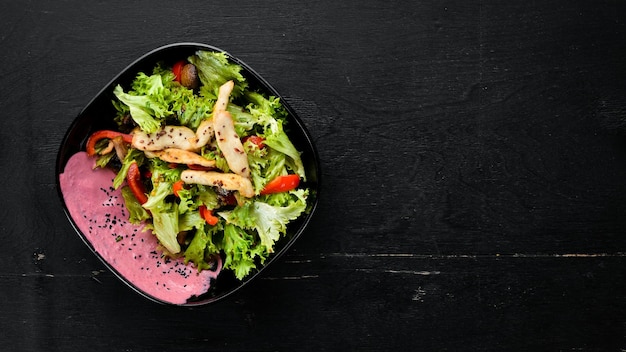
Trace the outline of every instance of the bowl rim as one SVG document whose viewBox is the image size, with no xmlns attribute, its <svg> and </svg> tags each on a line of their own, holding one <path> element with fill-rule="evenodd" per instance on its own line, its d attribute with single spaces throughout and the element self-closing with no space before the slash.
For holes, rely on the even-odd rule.
<svg viewBox="0 0 626 352">
<path fill-rule="evenodd" d="M 282 95 L 264 78 L 252 68 L 240 59 L 227 51 L 212 45 L 195 42 L 176 42 L 160 46 L 148 51 L 129 63 L 95 94 L 74 118 L 66 130 L 58 148 L 55 165 L 55 174 L 57 193 L 64 213 L 68 219 L 70 224 L 78 236 L 109 271 L 127 286 L 142 296 L 158 304 L 186 307 L 203 306 L 221 301 L 237 292 L 259 276 L 268 266 L 276 261 L 285 254 L 307 228 L 317 208 L 319 200 L 321 176 L 319 154 L 310 133 L 301 119 Z M 307 175 L 307 179 L 315 179 L 311 187 L 313 192 L 307 200 L 308 213 L 301 215 L 300 224 L 289 237 L 279 251 L 272 254 L 261 267 L 241 281 L 238 285 L 216 296 L 204 298 L 201 297 L 209 293 L 216 279 L 212 279 L 212 283 L 208 291 L 196 297 L 189 297 L 185 303 L 178 304 L 159 299 L 140 289 L 123 276 L 96 251 L 91 243 L 77 226 L 67 207 L 60 185 L 60 177 L 69 159 L 73 153 L 67 150 L 68 139 L 83 117 L 86 111 L 114 86 L 125 74 L 145 61 L 165 51 L 177 48 L 191 50 L 205 50 L 224 53 L 230 61 L 241 66 L 246 74 L 251 76 L 259 82 L 261 88 L 279 99 L 287 112 L 289 121 L 294 121 L 305 140 L 304 142 L 308 147 L 314 171 L 314 175 Z M 83 145 L 88 136 L 84 136 L 81 145 Z"/>
</svg>

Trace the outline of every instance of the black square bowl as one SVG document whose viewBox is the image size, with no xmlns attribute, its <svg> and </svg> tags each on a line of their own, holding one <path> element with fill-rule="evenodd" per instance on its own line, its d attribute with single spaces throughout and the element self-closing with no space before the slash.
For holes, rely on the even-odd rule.
<svg viewBox="0 0 626 352">
<path fill-rule="evenodd" d="M 78 235 L 99 259 L 123 282 L 140 294 L 151 300 L 165 304 L 171 303 L 154 297 L 140 289 L 117 271 L 95 250 L 93 245 L 79 229 L 68 210 L 61 191 L 60 178 L 70 157 L 76 153 L 85 150 L 85 144 L 89 135 L 98 130 L 107 129 L 115 129 L 116 125 L 113 119 L 115 112 L 112 102 L 115 98 L 113 91 L 115 86 L 119 84 L 128 88 L 139 72 L 150 73 L 158 62 L 169 66 L 192 55 L 199 50 L 224 52 L 230 61 L 243 67 L 241 72 L 248 82 L 250 89 L 259 91 L 271 96 L 278 97 L 288 113 L 286 132 L 296 148 L 300 151 L 307 179 L 302 185 L 309 189 L 308 206 L 309 211 L 288 225 L 287 234 L 276 243 L 274 251 L 262 266 L 243 280 L 236 279 L 232 272 L 224 270 L 212 281 L 208 291 L 187 300 L 182 306 L 196 306 L 216 302 L 239 290 L 259 275 L 289 249 L 306 228 L 314 213 L 319 195 L 320 168 L 317 152 L 312 140 L 302 121 L 279 93 L 265 80 L 245 63 L 221 49 L 209 45 L 197 43 L 175 43 L 160 47 L 147 53 L 133 62 L 107 84 L 87 105 L 74 120 L 65 135 L 58 153 L 56 165 L 56 177 L 58 193 L 65 213 Z"/>
</svg>

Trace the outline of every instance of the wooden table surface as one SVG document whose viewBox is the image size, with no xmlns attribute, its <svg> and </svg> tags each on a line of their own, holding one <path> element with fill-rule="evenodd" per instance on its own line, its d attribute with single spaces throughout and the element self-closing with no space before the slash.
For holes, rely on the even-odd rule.
<svg viewBox="0 0 626 352">
<path fill-rule="evenodd" d="M 621 1 L 318 1 L 215 2 L 211 1 L 48 1 L 4 2 L 0 18 L 0 161 L 3 166 L 0 262 L 0 343 L 5 351 L 36 351 L 391 350 L 549 350 L 618 351 L 626 346 L 626 3 Z M 164 44 L 191 41 L 217 46 L 240 58 L 270 82 L 297 111 L 313 137 L 321 159 L 321 197 L 313 222 L 287 254 L 247 287 L 217 304 L 194 309 L 159 305 L 137 295 L 109 272 L 81 241 L 65 217 L 57 193 L 54 164 L 63 135 L 77 114 L 110 79 L 141 55 Z"/>
</svg>

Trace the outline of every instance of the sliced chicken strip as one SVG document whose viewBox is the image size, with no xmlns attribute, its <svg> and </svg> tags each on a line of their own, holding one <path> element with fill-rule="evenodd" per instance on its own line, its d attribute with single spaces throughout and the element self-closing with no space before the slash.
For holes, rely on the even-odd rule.
<svg viewBox="0 0 626 352">
<path fill-rule="evenodd" d="M 197 137 L 193 130 L 187 127 L 181 126 L 165 126 L 159 131 L 148 134 L 136 128 L 132 133 L 133 137 L 131 145 L 135 148 L 144 151 L 153 151 L 162 150 L 166 148 L 174 148 L 192 151 L 197 150 Z"/>
<path fill-rule="evenodd" d="M 253 186 L 250 180 L 236 174 L 211 171 L 183 170 L 181 174 L 181 179 L 186 183 L 198 184 L 219 187 L 227 190 L 238 191 L 243 196 L 249 198 L 253 197 L 255 195 Z"/>
<path fill-rule="evenodd" d="M 213 121 L 215 130 L 216 140 L 219 147 L 226 160 L 230 170 L 239 175 L 246 178 L 250 178 L 250 173 L 247 155 L 245 151 L 242 143 L 234 128 L 234 123 L 229 112 L 225 111 L 218 111 L 216 115 L 213 116 Z"/>
<path fill-rule="evenodd" d="M 114 143 L 112 139 L 110 139 L 107 145 L 107 147 L 102 150 L 98 153 L 100 155 L 104 155 L 109 153 L 113 151 L 114 147 Z M 122 160 L 124 159 L 119 159 Z"/>
<path fill-rule="evenodd" d="M 213 115 L 220 111 L 225 111 L 229 102 L 230 95 L 234 87 L 234 83 L 231 79 L 219 87 L 217 99 L 213 109 Z"/>
<path fill-rule="evenodd" d="M 172 148 L 168 148 L 158 151 L 147 151 L 143 153 L 149 158 L 157 157 L 164 161 L 171 163 L 183 164 L 190 165 L 198 165 L 206 167 L 215 167 L 215 161 L 206 159 L 200 155 L 193 152 L 180 149 Z"/>
<path fill-rule="evenodd" d="M 231 80 L 225 83 L 219 88 L 218 92 L 218 96 L 213 108 L 213 117 L 217 113 L 221 111 L 225 111 L 228 105 L 231 93 L 234 87 L 234 82 Z M 214 134 L 214 126 L 212 118 L 207 118 L 201 122 L 199 126 L 196 131 L 197 142 L 196 147 L 200 148 L 206 145 L 210 141 Z"/>
<path fill-rule="evenodd" d="M 212 118 L 207 118 L 201 122 L 196 132 L 197 142 L 196 146 L 198 149 L 204 146 L 210 142 L 214 134 L 214 129 L 213 122 Z"/>
<path fill-rule="evenodd" d="M 119 160 L 124 160 L 128 152 L 128 149 L 121 136 L 117 136 L 119 137 L 115 137 L 110 141 L 113 143 L 117 156 Z"/>
</svg>

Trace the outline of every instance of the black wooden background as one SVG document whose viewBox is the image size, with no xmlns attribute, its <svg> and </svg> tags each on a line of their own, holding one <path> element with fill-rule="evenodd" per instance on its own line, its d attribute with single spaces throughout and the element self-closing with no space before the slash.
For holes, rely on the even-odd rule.
<svg viewBox="0 0 626 352">
<path fill-rule="evenodd" d="M 0 347 L 8 351 L 419 350 L 626 350 L 626 1 L 265 1 L 261 2 L 201 1 L 3 1 L 0 17 L 0 161 L 3 166 L 0 261 Z M 140 55 L 159 46 L 180 41 L 202 42 L 225 49 L 251 66 L 277 88 L 301 116 L 316 142 L 322 165 L 321 199 L 313 223 L 289 252 L 248 287 L 218 304 L 192 309 L 157 305 L 135 294 L 103 267 L 76 235 L 61 210 L 55 183 L 54 164 L 61 139 L 76 115 L 110 79 Z"/>
</svg>

